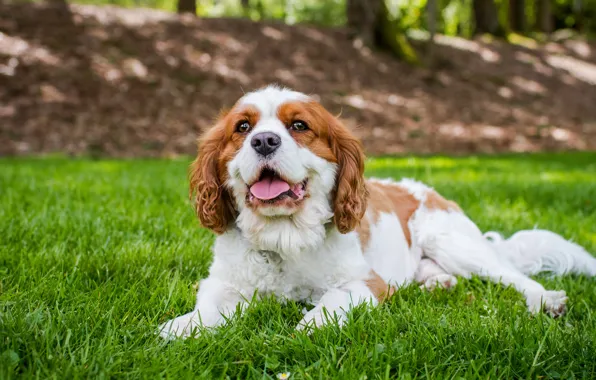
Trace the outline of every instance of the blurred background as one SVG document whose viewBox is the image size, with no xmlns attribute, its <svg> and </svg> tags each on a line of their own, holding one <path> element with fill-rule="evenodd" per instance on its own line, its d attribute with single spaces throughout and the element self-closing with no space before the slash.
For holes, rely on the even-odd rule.
<svg viewBox="0 0 596 380">
<path fill-rule="evenodd" d="M 593 150 L 596 143 L 596 0 L 144 0 L 22 1 L 0 0 L 0 156 L 56 153 L 98 157 L 170 157 L 195 153 L 198 133 L 209 126 L 222 108 L 232 105 L 244 92 L 275 82 L 313 95 L 333 112 L 339 114 L 363 141 L 369 154 L 434 153 L 458 154 L 533 151 Z"/>
</svg>

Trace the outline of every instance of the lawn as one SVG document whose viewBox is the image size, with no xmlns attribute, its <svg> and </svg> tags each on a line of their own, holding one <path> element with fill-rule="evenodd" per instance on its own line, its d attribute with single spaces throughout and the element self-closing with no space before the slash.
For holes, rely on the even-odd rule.
<svg viewBox="0 0 596 380">
<path fill-rule="evenodd" d="M 155 336 L 157 324 L 192 309 L 198 279 L 207 276 L 213 235 L 199 227 L 187 198 L 186 168 L 189 160 L 71 160 L 63 158 L 0 159 L 0 377 L 69 378 L 277 378 L 277 373 L 291 371 L 291 378 L 438 378 L 449 377 L 520 378 L 596 378 L 596 279 L 569 276 L 561 278 L 538 277 L 548 288 L 567 290 L 570 299 L 568 316 L 554 320 L 544 315 L 528 316 L 521 296 L 511 289 L 474 279 L 461 281 L 453 291 L 424 292 L 414 285 L 399 290 L 393 298 L 375 310 L 356 309 L 344 329 L 330 327 L 306 336 L 292 331 L 301 316 L 302 304 L 281 305 L 270 298 L 253 304 L 247 314 L 215 332 L 194 340 L 165 342 Z M 422 179 L 461 205 L 483 230 L 492 229 L 507 233 L 536 226 L 556 231 L 596 252 L 596 153 L 458 158 L 378 158 L 369 160 L 367 175 L 399 177 L 406 176 Z"/>
</svg>

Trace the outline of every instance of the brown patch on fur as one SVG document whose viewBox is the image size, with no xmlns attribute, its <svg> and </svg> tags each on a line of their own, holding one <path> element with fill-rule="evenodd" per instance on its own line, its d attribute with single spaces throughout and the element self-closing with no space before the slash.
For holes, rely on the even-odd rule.
<svg viewBox="0 0 596 380">
<path fill-rule="evenodd" d="M 306 147 L 318 156 L 330 162 L 337 163 L 338 167 L 336 186 L 333 196 L 334 212 L 334 222 L 340 233 L 346 233 L 352 231 L 360 222 L 366 210 L 367 198 L 367 190 L 363 174 L 365 157 L 361 143 L 341 122 L 317 102 L 289 102 L 279 107 L 278 114 L 279 118 L 289 129 L 293 121 L 300 120 L 305 122 L 310 129 L 303 131 L 289 131 L 299 145 Z"/>
<path fill-rule="evenodd" d="M 395 291 L 395 288 L 391 286 L 391 287 L 372 269 L 370 273 L 370 278 L 365 281 L 367 286 L 379 302 L 384 302 L 383 301 L 392 296 Z"/>
<path fill-rule="evenodd" d="M 373 224 L 377 223 L 381 213 L 393 213 L 398 217 L 408 245 L 411 246 L 411 234 L 407 224 L 409 220 L 421 203 L 403 187 L 393 184 L 386 184 L 372 181 L 368 181 L 367 185 L 370 195 L 369 199 L 370 209 Z M 370 239 L 370 231 L 364 234 L 365 238 Z M 368 241 L 363 246 L 367 245 Z"/>
<path fill-rule="evenodd" d="M 277 113 L 278 117 L 285 126 L 289 129 L 289 133 L 299 145 L 306 147 L 316 155 L 330 162 L 337 163 L 337 158 L 332 151 L 329 144 L 328 128 L 324 116 L 313 103 L 297 102 L 288 102 L 280 106 Z M 298 120 L 305 122 L 309 129 L 305 131 L 294 131 L 290 129 L 293 122 Z"/>
<path fill-rule="evenodd" d="M 330 149 L 337 158 L 338 170 L 334 195 L 334 221 L 340 233 L 346 233 L 354 230 L 366 213 L 368 193 L 364 176 L 364 169 L 365 155 L 360 141 L 335 117 L 330 114 L 321 106 L 317 105 L 324 114 L 328 130 Z"/>
<path fill-rule="evenodd" d="M 396 183 L 381 183 L 374 181 L 368 181 L 367 185 L 369 193 L 368 205 L 369 205 L 368 211 L 371 221 L 364 217 L 357 228 L 362 248 L 366 249 L 370 240 L 370 224 L 376 224 L 381 213 L 392 213 L 398 217 L 408 245 L 411 246 L 411 233 L 408 226 L 408 223 L 413 214 L 420 206 L 420 202 L 405 188 Z M 453 201 L 447 200 L 431 189 L 427 194 L 426 200 L 424 204 L 429 210 L 451 210 L 461 212 L 461 208 Z"/>
<path fill-rule="evenodd" d="M 454 211 L 463 212 L 462 211 L 458 204 L 452 201 L 447 200 L 435 191 L 432 191 L 427 194 L 426 202 L 424 203 L 427 208 L 433 210 L 443 210 L 445 211 L 450 210 Z"/>
<path fill-rule="evenodd" d="M 393 209 L 387 201 L 385 192 L 373 182 L 367 182 L 368 195 L 368 219 L 366 214 L 361 220 L 360 223 L 356 228 L 357 233 L 358 233 L 362 249 L 366 249 L 370 240 L 370 229 L 371 225 L 369 218 L 372 219 L 373 224 L 377 223 L 381 212 L 393 212 Z"/>
<path fill-rule="evenodd" d="M 360 222 L 360 224 L 356 226 L 356 231 L 358 235 L 360 242 L 361 248 L 364 252 L 368 246 L 370 239 L 370 224 L 366 217 L 366 215 Z"/>
<path fill-rule="evenodd" d="M 189 168 L 190 186 L 190 197 L 194 200 L 195 210 L 202 226 L 210 229 L 219 234 L 224 233 L 235 218 L 236 212 L 231 195 L 224 185 L 227 179 L 227 163 L 232 160 L 241 147 L 246 135 L 241 133 L 236 133 L 236 126 L 239 122 L 247 120 L 253 127 L 258 121 L 260 113 L 253 107 L 244 107 L 221 114 L 214 127 L 207 130 L 199 140 L 198 155 Z"/>
</svg>

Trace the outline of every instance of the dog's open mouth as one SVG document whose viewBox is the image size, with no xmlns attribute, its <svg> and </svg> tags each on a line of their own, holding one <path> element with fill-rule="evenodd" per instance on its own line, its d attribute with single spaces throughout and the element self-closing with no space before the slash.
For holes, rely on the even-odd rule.
<svg viewBox="0 0 596 380">
<path fill-rule="evenodd" d="M 307 180 L 301 182 L 296 184 L 290 184 L 274 171 L 268 168 L 265 168 L 256 182 L 249 186 L 249 200 L 252 201 L 255 199 L 265 203 L 275 203 L 284 199 L 290 198 L 296 201 L 302 200 L 304 198 L 306 191 Z"/>
</svg>

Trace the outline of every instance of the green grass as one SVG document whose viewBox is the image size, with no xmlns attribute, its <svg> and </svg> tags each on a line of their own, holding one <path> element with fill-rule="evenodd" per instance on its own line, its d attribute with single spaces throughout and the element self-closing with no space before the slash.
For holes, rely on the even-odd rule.
<svg viewBox="0 0 596 380">
<path fill-rule="evenodd" d="M 45 159 L 0 159 L 0 378 L 27 377 L 68 379 L 85 377 L 116 378 L 275 378 L 279 372 L 290 371 L 293 378 L 439 378 L 448 377 L 519 378 L 596 377 L 596 280 L 583 277 L 539 278 L 548 288 L 567 290 L 570 300 L 568 316 L 555 320 L 544 315 L 528 316 L 522 298 L 514 290 L 474 279 L 460 282 L 453 291 L 423 292 L 414 285 L 400 290 L 390 301 L 373 310 L 356 309 L 344 329 L 330 327 L 316 332 L 310 337 L 292 331 L 300 318 L 302 306 L 266 300 L 254 303 L 246 314 L 214 333 L 192 340 L 166 343 L 155 336 L 157 324 L 192 309 L 197 281 L 207 275 L 213 234 L 199 228 L 187 199 L 186 160 L 91 161 L 50 158 Z M 461 158 L 377 158 L 368 163 L 369 176 L 412 176 L 428 182 L 448 197 L 460 203 L 483 230 L 494 229 L 510 234 L 516 230 L 536 226 L 552 229 L 596 252 L 596 153 Z"/>
</svg>

